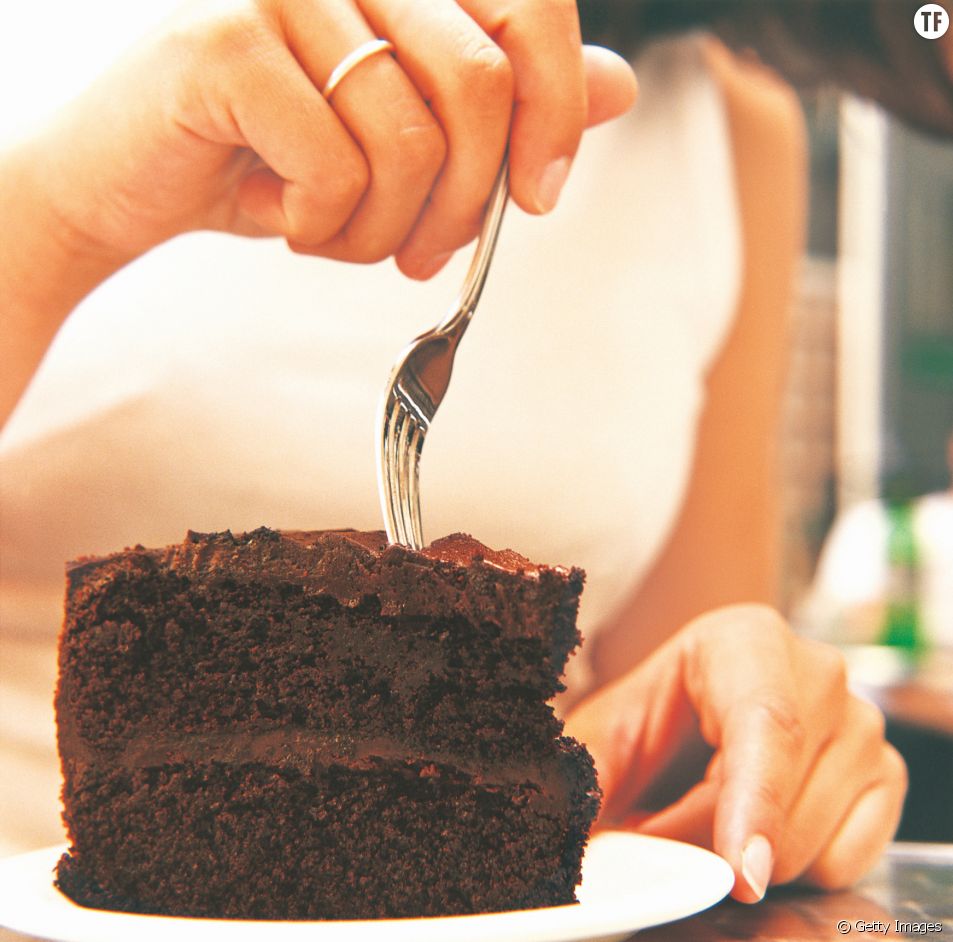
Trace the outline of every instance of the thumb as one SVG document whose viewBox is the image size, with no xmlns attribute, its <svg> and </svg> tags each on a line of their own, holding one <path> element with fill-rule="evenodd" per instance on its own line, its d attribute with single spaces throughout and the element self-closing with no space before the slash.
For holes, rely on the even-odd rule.
<svg viewBox="0 0 953 942">
<path fill-rule="evenodd" d="M 695 713 L 682 684 L 682 651 L 676 636 L 635 669 L 591 695 L 573 710 L 566 719 L 565 732 L 585 745 L 594 759 L 599 783 L 603 793 L 603 803 L 598 826 L 621 826 L 640 806 L 640 800 L 665 790 L 668 774 L 688 747 L 700 741 Z"/>
<path fill-rule="evenodd" d="M 637 97 L 638 87 L 637 79 L 626 61 L 615 53 L 602 47 L 586 45 L 583 49 L 588 101 L 587 127 L 591 127 L 622 115 L 632 107 Z"/>
<path fill-rule="evenodd" d="M 603 796 L 595 827 L 608 826 L 611 822 L 607 814 L 607 807 L 618 780 L 622 773 L 621 752 L 631 749 L 631 745 L 623 742 L 624 733 L 619 728 L 619 716 L 614 707 L 614 698 L 609 687 L 590 696 L 570 712 L 565 720 L 564 735 L 571 737 L 583 744 L 593 759 L 598 784 Z"/>
</svg>

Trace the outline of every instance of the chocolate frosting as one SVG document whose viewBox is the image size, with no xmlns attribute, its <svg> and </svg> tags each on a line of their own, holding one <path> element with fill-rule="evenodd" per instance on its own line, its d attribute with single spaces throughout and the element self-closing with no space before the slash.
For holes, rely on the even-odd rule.
<svg viewBox="0 0 953 942">
<path fill-rule="evenodd" d="M 61 759 L 77 773 L 88 767 L 103 763 L 127 769 L 147 768 L 187 762 L 209 763 L 286 765 L 307 773 L 319 767 L 341 765 L 351 768 L 364 768 L 379 760 L 403 763 L 429 763 L 457 769 L 482 784 L 536 783 L 549 796 L 561 803 L 565 801 L 567 792 L 565 765 L 567 754 L 579 749 L 567 739 L 555 740 L 545 754 L 492 760 L 471 758 L 459 753 L 432 749 L 424 750 L 417 744 L 391 737 L 381 737 L 363 740 L 351 737 L 333 736 L 296 728 L 236 729 L 186 733 L 145 733 L 128 743 L 119 755 L 105 755 L 79 738 L 69 735 L 61 744 Z"/>
<path fill-rule="evenodd" d="M 163 569 L 199 582 L 226 579 L 301 585 L 307 593 L 332 597 L 342 606 L 355 607 L 368 597 L 378 598 L 383 616 L 434 617 L 461 617 L 479 622 L 491 621 L 512 634 L 531 637 L 546 637 L 557 614 L 574 616 L 585 573 L 578 569 L 534 564 L 512 550 L 494 551 L 466 534 L 455 534 L 435 541 L 420 552 L 400 545 L 389 545 L 382 531 L 362 532 L 353 530 L 279 531 L 262 528 L 244 534 L 189 532 L 183 543 L 160 549 L 147 549 L 140 546 L 110 556 L 80 559 L 67 566 L 72 592 L 95 591 L 130 566 Z"/>
</svg>

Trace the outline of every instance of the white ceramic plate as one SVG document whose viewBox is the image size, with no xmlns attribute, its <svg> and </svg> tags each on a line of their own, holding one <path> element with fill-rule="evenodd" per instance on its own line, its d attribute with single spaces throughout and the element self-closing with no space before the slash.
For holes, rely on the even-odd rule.
<svg viewBox="0 0 953 942">
<path fill-rule="evenodd" d="M 607 832 L 594 837 L 586 851 L 578 905 L 484 915 L 371 921 L 283 922 L 196 919 L 122 914 L 78 907 L 52 886 L 52 871 L 64 847 L 48 848 L 0 861 L 0 926 L 56 942 L 211 942 L 455 942 L 572 942 L 623 939 L 636 930 L 686 917 L 712 905 L 729 893 L 734 877 L 728 863 L 713 854 L 688 844 L 620 832 Z"/>
</svg>

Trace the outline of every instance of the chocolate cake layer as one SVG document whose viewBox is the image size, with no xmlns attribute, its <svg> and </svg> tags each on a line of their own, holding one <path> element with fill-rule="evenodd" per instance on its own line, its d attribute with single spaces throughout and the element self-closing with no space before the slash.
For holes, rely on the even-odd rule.
<svg viewBox="0 0 953 942">
<path fill-rule="evenodd" d="M 70 830 L 82 852 L 65 856 L 58 873 L 59 886 L 78 902 L 135 912 L 164 913 L 174 898 L 176 914 L 238 918 L 345 919 L 473 913 L 571 903 L 579 876 L 579 848 L 595 810 L 594 776 L 588 757 L 573 743 L 557 756 L 567 794 L 554 796 L 533 780 L 490 783 L 440 763 L 369 758 L 315 768 L 310 774 L 291 764 L 181 762 L 153 768 L 89 771 L 76 782 L 76 794 L 67 794 Z M 126 824 L 123 830 L 102 831 L 101 808 L 108 807 Z"/>
<path fill-rule="evenodd" d="M 58 869 L 59 886 L 77 902 L 143 912 L 269 918 L 346 918 L 475 912 L 571 902 L 585 837 L 599 802 L 591 760 L 578 744 L 560 737 L 562 726 L 546 701 L 561 688 L 558 676 L 578 638 L 574 619 L 583 577 L 579 570 L 535 565 L 512 551 L 496 552 L 461 534 L 437 542 L 422 552 L 386 545 L 383 534 L 339 531 L 281 533 L 264 529 L 241 535 L 190 533 L 184 543 L 161 550 L 133 549 L 70 566 L 56 703 L 64 785 L 64 816 L 73 845 Z"/>
<path fill-rule="evenodd" d="M 129 736 L 147 731 L 294 725 L 318 731 L 378 737 L 416 735 L 419 742 L 478 749 L 488 754 L 498 751 L 504 727 L 524 747 L 559 734 L 558 725 L 545 702 L 558 690 L 558 681 L 545 666 L 545 645 L 539 638 L 507 637 L 491 622 L 474 625 L 459 618 L 383 618 L 371 599 L 346 609 L 330 598 L 305 595 L 299 587 L 196 583 L 154 569 L 151 560 L 134 577 L 135 592 L 131 592 L 128 572 L 101 583 L 94 606 L 70 606 L 67 632 L 61 648 L 61 697 L 70 702 L 69 721 L 60 733 L 65 756 L 76 736 L 106 752 L 122 750 Z M 81 661 L 82 671 L 69 669 Z"/>
</svg>

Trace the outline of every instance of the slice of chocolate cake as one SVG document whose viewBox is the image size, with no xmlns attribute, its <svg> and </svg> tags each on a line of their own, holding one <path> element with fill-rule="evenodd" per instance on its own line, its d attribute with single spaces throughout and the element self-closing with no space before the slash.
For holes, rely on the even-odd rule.
<svg viewBox="0 0 953 942">
<path fill-rule="evenodd" d="M 574 624 L 583 572 L 534 564 L 510 551 L 494 552 L 463 534 L 440 540 L 421 552 L 387 544 L 383 534 L 340 531 L 283 533 L 262 529 L 241 536 L 189 534 L 184 543 L 161 550 L 134 549 L 70 566 L 56 703 L 65 819 L 72 846 L 58 866 L 57 886 L 80 904 L 148 913 L 241 918 L 340 919 L 473 913 L 572 903 L 584 844 L 599 801 L 592 762 L 582 746 L 567 737 L 547 702 L 560 688 L 559 676 L 579 637 Z"/>
</svg>

